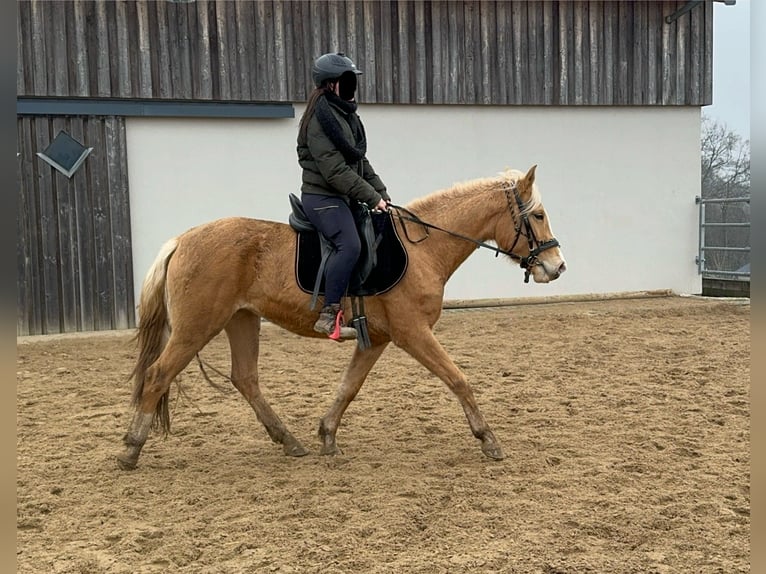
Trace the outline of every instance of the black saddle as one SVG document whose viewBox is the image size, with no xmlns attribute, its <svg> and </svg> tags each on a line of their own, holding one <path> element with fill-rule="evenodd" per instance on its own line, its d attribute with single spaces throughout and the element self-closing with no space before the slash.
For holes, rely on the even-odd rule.
<svg viewBox="0 0 766 574">
<path fill-rule="evenodd" d="M 362 248 L 359 260 L 352 273 L 347 295 L 359 297 L 382 294 L 394 287 L 404 275 L 408 262 L 407 253 L 397 233 L 390 213 L 370 211 L 366 206 L 359 204 L 359 209 L 353 209 L 362 244 Z M 324 271 L 327 260 L 334 254 L 336 249 L 332 242 L 319 233 L 307 218 L 300 199 L 291 193 L 289 197 L 292 210 L 288 219 L 290 226 L 297 231 L 297 241 L 295 267 L 298 286 L 304 291 L 313 294 L 311 308 L 315 306 L 317 297 L 324 294 Z"/>
</svg>

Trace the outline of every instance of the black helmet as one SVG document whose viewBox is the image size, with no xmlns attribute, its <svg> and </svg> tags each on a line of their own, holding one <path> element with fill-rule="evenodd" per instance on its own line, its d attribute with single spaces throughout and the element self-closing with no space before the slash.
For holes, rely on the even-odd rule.
<svg viewBox="0 0 766 574">
<path fill-rule="evenodd" d="M 342 53 L 329 53 L 323 55 L 316 59 L 312 67 L 312 75 L 315 85 L 319 88 L 325 81 L 338 78 L 345 72 L 351 72 L 357 75 L 362 74 L 362 71 L 357 69 L 353 61 Z"/>
</svg>

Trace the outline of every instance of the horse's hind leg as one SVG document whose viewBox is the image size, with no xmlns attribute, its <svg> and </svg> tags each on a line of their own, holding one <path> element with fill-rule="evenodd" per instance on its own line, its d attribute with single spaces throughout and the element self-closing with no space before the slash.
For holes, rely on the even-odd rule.
<svg viewBox="0 0 766 574">
<path fill-rule="evenodd" d="M 465 376 L 454 363 L 430 330 L 422 329 L 395 342 L 399 346 L 434 374 L 444 381 L 458 399 L 468 420 L 473 435 L 482 442 L 482 451 L 487 457 L 501 461 L 504 457 L 501 448 L 480 410 Z"/>
<path fill-rule="evenodd" d="M 169 426 L 169 420 L 159 421 L 154 420 L 161 400 L 167 401 L 167 396 L 171 384 L 174 379 L 189 363 L 200 348 L 208 341 L 204 340 L 197 344 L 189 339 L 183 339 L 174 334 L 170 338 L 158 359 L 146 370 L 142 393 L 128 431 L 123 440 L 126 446 L 125 451 L 117 456 L 118 463 L 124 470 L 130 470 L 136 467 L 139 456 L 154 423 L 159 422 L 166 430 Z"/>
<path fill-rule="evenodd" d="M 259 387 L 258 364 L 260 321 L 260 317 L 249 312 L 241 310 L 234 315 L 225 328 L 229 340 L 232 360 L 232 369 L 231 378 L 234 385 L 242 394 L 254 410 L 257 418 L 264 426 L 273 442 L 282 444 L 285 454 L 292 456 L 302 456 L 309 453 L 296 438 L 291 434 L 263 396 Z"/>
<path fill-rule="evenodd" d="M 363 351 L 356 347 L 350 363 L 345 372 L 337 392 L 335 400 L 326 414 L 320 421 L 320 425 L 318 433 L 322 442 L 321 455 L 328 455 L 340 454 L 342 452 L 336 445 L 336 434 L 342 416 L 348 406 L 355 397 L 373 366 L 387 346 L 388 342 L 375 345 Z"/>
</svg>

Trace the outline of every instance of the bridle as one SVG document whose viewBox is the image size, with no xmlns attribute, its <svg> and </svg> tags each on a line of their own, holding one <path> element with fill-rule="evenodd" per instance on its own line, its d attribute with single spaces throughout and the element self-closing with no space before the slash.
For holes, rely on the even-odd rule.
<svg viewBox="0 0 766 574">
<path fill-rule="evenodd" d="M 538 256 L 546 250 L 560 245 L 558 240 L 554 238 L 541 242 L 537 239 L 530 223 L 518 190 L 516 183 L 512 180 L 504 190 L 513 221 L 516 234 L 511 247 L 507 250 L 497 247 L 423 221 L 416 214 L 401 206 L 388 204 L 398 212 L 394 215 L 399 219 L 414 222 L 426 228 L 425 236 L 417 240 L 412 240 L 409 236 L 406 226 L 402 224 L 405 236 L 410 243 L 418 243 L 429 237 L 428 229 L 434 229 L 455 237 L 474 243 L 478 248 L 483 247 L 495 251 L 495 256 L 503 254 L 518 262 L 521 268 L 525 270 L 524 282 L 528 284 L 532 266 L 539 264 Z M 513 250 L 522 236 L 527 239 L 529 254 L 523 257 L 516 255 Z M 518 210 L 518 218 L 514 211 Z"/>
<path fill-rule="evenodd" d="M 513 258 L 518 258 L 520 267 L 525 270 L 525 275 L 524 282 L 528 283 L 532 266 L 538 264 L 538 255 L 546 250 L 560 245 L 556 238 L 552 238 L 548 240 L 541 242 L 537 239 L 529 220 L 515 182 L 510 182 L 509 186 L 504 188 L 504 191 L 514 223 L 514 227 L 516 234 L 513 243 L 508 251 L 512 252 L 518 241 L 521 236 L 526 237 L 528 244 L 529 254 L 525 257 L 519 257 L 508 253 Z M 509 187 L 513 194 L 518 211 L 520 220 L 518 223 L 512 206 L 513 204 Z M 526 232 L 522 233 L 522 224 Z"/>
</svg>

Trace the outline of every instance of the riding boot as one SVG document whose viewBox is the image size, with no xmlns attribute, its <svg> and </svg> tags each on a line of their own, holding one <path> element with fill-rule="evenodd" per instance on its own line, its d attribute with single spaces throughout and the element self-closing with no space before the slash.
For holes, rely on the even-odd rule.
<svg viewBox="0 0 766 574">
<path fill-rule="evenodd" d="M 343 312 L 338 304 L 322 307 L 318 320 L 314 324 L 314 331 L 321 333 L 327 334 L 329 338 L 337 341 L 342 340 L 356 339 L 357 335 L 356 329 L 344 325 L 343 318 Z"/>
</svg>

